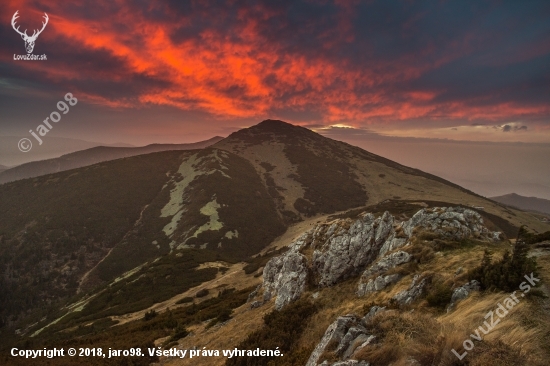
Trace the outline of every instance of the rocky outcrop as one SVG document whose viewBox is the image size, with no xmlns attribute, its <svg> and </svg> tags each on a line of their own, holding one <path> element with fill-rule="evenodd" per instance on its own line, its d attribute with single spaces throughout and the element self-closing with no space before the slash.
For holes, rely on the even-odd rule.
<svg viewBox="0 0 550 366">
<path fill-rule="evenodd" d="M 390 284 L 397 282 L 400 278 L 399 274 L 387 275 L 381 275 L 375 278 L 368 278 L 377 274 L 383 273 L 401 264 L 409 262 L 412 258 L 410 254 L 404 251 L 398 251 L 388 255 L 381 259 L 364 271 L 360 279 L 358 287 L 357 295 L 362 296 L 368 293 L 381 290 Z"/>
<path fill-rule="evenodd" d="M 483 219 L 476 211 L 461 207 L 437 207 L 433 208 L 425 208 L 419 211 L 409 220 L 403 223 L 402 227 L 405 234 L 410 238 L 414 233 L 415 229 L 421 229 L 432 232 L 442 239 L 453 240 L 457 241 L 472 237 L 478 239 L 496 241 L 500 240 L 501 232 L 492 232 L 487 229 L 484 224 Z"/>
<path fill-rule="evenodd" d="M 408 245 L 418 232 L 425 231 L 430 232 L 445 240 L 461 240 L 467 238 L 492 241 L 500 237 L 500 233 L 490 231 L 484 226 L 482 217 L 475 211 L 459 207 L 437 207 L 421 209 L 408 220 L 398 223 L 388 211 L 378 218 L 370 213 L 363 214 L 357 220 L 345 219 L 338 219 L 328 223 L 319 224 L 301 236 L 292 243 L 288 252 L 269 261 L 264 268 L 264 302 L 276 296 L 275 308 L 279 309 L 300 297 L 309 279 L 312 284 L 321 287 L 331 286 L 351 277 L 361 275 L 358 287 L 357 294 L 361 296 L 374 291 L 378 291 L 396 282 L 401 278 L 397 275 L 389 275 L 384 272 L 413 259 L 410 254 L 400 248 Z M 419 283 L 420 288 L 407 290 L 408 294 L 398 294 L 399 301 L 413 301 L 406 299 L 414 297 L 414 291 L 423 289 L 424 283 Z M 307 258 L 303 253 L 310 253 Z"/>
<path fill-rule="evenodd" d="M 476 280 L 472 280 L 466 284 L 455 289 L 452 294 L 451 301 L 447 309 L 448 312 L 453 309 L 457 302 L 466 298 L 467 298 L 472 291 L 480 291 L 480 283 Z"/>
<path fill-rule="evenodd" d="M 299 298 L 305 288 L 307 276 L 307 261 L 305 256 L 294 250 L 290 250 L 285 255 L 271 259 L 266 265 L 263 272 L 264 286 L 264 301 L 269 301 L 275 295 L 277 295 L 275 302 L 275 309 L 279 310 L 287 304 Z"/>
<path fill-rule="evenodd" d="M 385 310 L 383 307 L 373 306 L 367 314 L 361 319 L 357 315 L 350 314 L 337 318 L 327 329 L 323 337 L 310 356 L 305 366 L 316 366 L 324 353 L 330 351 L 340 360 L 335 362 L 325 361 L 319 365 L 328 365 L 332 366 L 343 365 L 370 365 L 365 361 L 361 361 L 350 359 L 354 353 L 375 341 L 376 337 L 368 331 L 368 327 L 373 317 L 378 313 Z M 326 348 L 332 345 L 336 348 L 329 350 Z"/>
<path fill-rule="evenodd" d="M 351 325 L 356 323 L 358 320 L 357 316 L 351 314 L 346 316 L 338 317 L 327 329 L 324 335 L 321 340 L 317 345 L 311 355 L 306 364 L 306 366 L 316 366 L 320 358 L 325 351 L 328 345 L 336 343 L 339 344 L 342 338 L 346 335 L 347 331 Z"/>
<path fill-rule="evenodd" d="M 361 283 L 357 292 L 357 296 L 363 296 L 367 294 L 382 290 L 388 286 L 397 282 L 402 277 L 398 274 L 394 274 L 392 275 L 379 276 L 374 279 L 370 279 L 367 283 Z"/>
<path fill-rule="evenodd" d="M 370 363 L 369 363 L 365 361 L 349 360 L 345 360 L 347 361 L 340 361 L 333 363 L 329 363 L 329 361 L 325 361 L 319 366 L 370 366 Z"/>
<path fill-rule="evenodd" d="M 376 306 L 372 306 L 367 314 L 363 317 L 361 321 L 364 326 L 367 327 L 370 323 L 374 317 L 376 315 L 381 312 L 385 311 L 387 309 L 384 307 Z"/>
<path fill-rule="evenodd" d="M 254 291 L 250 293 L 248 297 L 247 302 L 251 302 L 258 294 L 262 286 L 261 284 L 257 286 Z"/>
<path fill-rule="evenodd" d="M 370 363 L 369 363 L 365 361 L 349 360 L 345 360 L 347 361 L 340 361 L 333 363 L 328 362 L 330 361 L 325 361 L 319 366 L 370 366 Z"/>
<path fill-rule="evenodd" d="M 312 266 L 318 277 L 318 285 L 323 286 L 330 286 L 352 276 L 356 276 L 379 255 L 380 249 L 386 242 L 394 239 L 395 231 L 393 227 L 393 216 L 386 211 L 382 217 L 376 218 L 370 213 L 365 215 L 360 219 L 354 222 L 346 230 L 345 222 L 334 222 L 327 228 L 321 226 L 314 232 L 313 239 L 316 244 L 312 259 Z"/>
<path fill-rule="evenodd" d="M 250 305 L 250 309 L 254 309 L 262 306 L 263 304 L 263 302 L 257 301 L 253 301 Z"/>
<path fill-rule="evenodd" d="M 424 291 L 425 287 L 427 283 L 427 278 L 420 279 L 420 275 L 415 275 L 411 284 L 408 289 L 400 292 L 396 294 L 393 298 L 398 304 L 403 305 L 407 305 L 411 303 L 422 295 Z"/>
</svg>

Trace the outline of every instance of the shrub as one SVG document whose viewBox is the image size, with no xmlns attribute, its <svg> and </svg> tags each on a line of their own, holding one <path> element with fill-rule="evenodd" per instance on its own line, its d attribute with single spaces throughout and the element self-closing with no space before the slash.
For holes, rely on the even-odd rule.
<svg viewBox="0 0 550 366">
<path fill-rule="evenodd" d="M 443 308 L 451 302 L 452 291 L 450 287 L 441 282 L 439 282 L 434 284 L 432 288 L 426 297 L 429 306 L 439 308 Z"/>
<path fill-rule="evenodd" d="M 193 302 L 193 298 L 191 297 L 185 297 L 181 299 L 177 301 L 176 300 L 176 304 L 181 304 Z"/>
<path fill-rule="evenodd" d="M 174 342 L 180 339 L 185 337 L 189 334 L 188 330 L 184 327 L 178 324 L 178 325 L 174 330 L 174 334 L 170 337 L 169 342 Z"/>
<path fill-rule="evenodd" d="M 150 320 L 154 318 L 158 315 L 156 311 L 152 309 L 153 310 L 147 311 L 144 315 L 143 320 L 146 321 Z"/>
<path fill-rule="evenodd" d="M 522 226 L 518 234 L 518 237 L 522 239 L 528 244 L 532 244 L 541 242 L 546 240 L 550 240 L 550 231 L 547 231 L 543 233 L 537 234 L 530 233 Z"/>
<path fill-rule="evenodd" d="M 198 291 L 195 295 L 196 298 L 199 298 L 207 296 L 209 294 L 209 290 L 207 289 L 202 289 Z"/>
<path fill-rule="evenodd" d="M 528 246 L 522 239 L 518 238 L 514 247 L 514 251 L 512 255 L 507 251 L 503 255 L 502 259 L 493 263 L 491 253 L 487 250 L 485 250 L 480 266 L 468 272 L 468 278 L 471 280 L 475 279 L 479 281 L 483 290 L 500 291 L 509 292 L 515 290 L 524 279 L 524 275 L 532 273 L 537 276 L 536 266 L 536 259 L 527 257 Z"/>
<path fill-rule="evenodd" d="M 278 346 L 281 353 L 288 357 L 295 352 L 299 353 L 301 349 L 298 349 L 296 345 L 307 324 L 307 321 L 317 310 L 316 306 L 305 299 L 302 299 L 288 305 L 280 311 L 274 311 L 268 314 L 264 318 L 264 326 L 260 329 L 252 333 L 242 342 L 236 347 L 239 349 L 254 349 L 258 348 L 266 350 L 275 350 Z M 266 365 L 275 359 L 274 357 L 234 357 L 226 361 L 226 365 L 231 366 L 255 366 Z"/>
</svg>

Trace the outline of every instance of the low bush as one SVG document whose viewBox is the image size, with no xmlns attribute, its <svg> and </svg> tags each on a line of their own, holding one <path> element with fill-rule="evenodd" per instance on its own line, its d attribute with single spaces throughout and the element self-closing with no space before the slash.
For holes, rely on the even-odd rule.
<svg viewBox="0 0 550 366">
<path fill-rule="evenodd" d="M 527 258 L 528 246 L 523 240 L 518 239 L 514 247 L 514 251 L 512 255 L 507 251 L 503 255 L 502 259 L 495 262 L 492 261 L 492 254 L 487 250 L 485 250 L 480 266 L 468 272 L 469 281 L 475 279 L 479 281 L 483 290 L 512 292 L 525 280 L 524 276 L 532 273 L 537 277 L 537 267 L 535 258 Z"/>
<path fill-rule="evenodd" d="M 153 310 L 147 311 L 144 315 L 143 320 L 146 321 L 150 320 L 154 318 L 158 315 L 156 311 L 152 309 Z"/>
<path fill-rule="evenodd" d="M 202 289 L 198 291 L 195 295 L 196 298 L 199 298 L 207 296 L 209 294 L 209 290 L 207 289 Z"/>
<path fill-rule="evenodd" d="M 169 342 L 175 342 L 182 338 L 186 337 L 189 333 L 187 329 L 179 324 L 178 325 L 174 330 L 174 332 L 172 336 L 170 337 Z"/>
<path fill-rule="evenodd" d="M 193 298 L 191 297 L 185 297 L 181 299 L 177 301 L 176 300 L 176 304 L 180 304 L 189 303 L 193 302 Z"/>
<path fill-rule="evenodd" d="M 429 306 L 439 308 L 444 308 L 451 302 L 452 291 L 451 287 L 441 282 L 436 282 L 429 291 L 426 297 Z"/>
<path fill-rule="evenodd" d="M 281 353 L 288 357 L 295 352 L 300 352 L 301 349 L 297 348 L 297 342 L 302 334 L 307 324 L 307 320 L 317 311 L 317 306 L 304 299 L 302 299 L 288 305 L 280 311 L 274 311 L 268 314 L 264 318 L 264 326 L 260 329 L 248 335 L 246 339 L 237 346 L 238 349 L 247 349 L 247 350 L 259 348 L 265 350 L 274 350 L 278 347 Z M 271 362 L 277 362 L 275 357 L 234 357 L 226 361 L 226 366 L 254 366 L 267 365 Z"/>
</svg>

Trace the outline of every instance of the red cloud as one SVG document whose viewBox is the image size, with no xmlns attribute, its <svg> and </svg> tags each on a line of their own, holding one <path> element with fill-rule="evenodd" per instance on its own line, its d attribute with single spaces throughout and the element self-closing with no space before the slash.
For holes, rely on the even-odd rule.
<svg viewBox="0 0 550 366">
<path fill-rule="evenodd" d="M 39 72 L 52 82 L 81 82 L 79 93 L 84 99 L 110 107 L 126 108 L 144 105 L 167 105 L 186 110 L 204 111 L 220 118 L 249 117 L 261 118 L 278 110 L 316 110 L 325 121 L 345 121 L 352 123 L 371 119 L 388 120 L 455 118 L 474 120 L 549 115 L 550 109 L 545 105 L 526 105 L 510 102 L 494 102 L 481 107 L 471 100 L 437 100 L 446 91 L 408 87 L 401 90 L 400 85 L 417 80 L 425 73 L 471 52 L 474 48 L 471 33 L 438 54 L 433 45 L 417 50 L 404 52 L 389 60 L 377 60 L 368 48 L 373 46 L 368 42 L 361 43 L 365 54 L 373 56 L 363 64 L 330 54 L 339 45 L 358 41 L 349 23 L 354 6 L 347 2 L 339 2 L 342 11 L 335 26 L 317 35 L 322 41 L 322 49 L 315 53 L 288 52 L 281 42 L 266 39 L 260 28 L 263 23 L 280 14 L 274 9 L 240 8 L 233 28 L 223 32 L 218 28 L 205 28 L 176 41 L 174 34 L 193 22 L 192 15 L 170 20 L 169 8 L 160 5 L 151 11 L 165 11 L 165 21 L 147 19 L 148 11 L 127 6 L 114 13 L 105 13 L 100 17 L 83 17 L 67 10 L 66 3 L 39 1 L 36 9 L 12 0 L 5 8 L 24 8 L 38 20 L 43 9 L 49 9 L 48 39 L 82 51 L 103 51 L 120 62 L 120 66 L 103 69 L 81 63 L 60 66 L 62 60 L 25 64 L 21 66 Z M 99 90 L 86 90 L 86 81 L 124 83 L 132 74 L 167 82 L 165 86 L 153 85 L 136 90 L 137 98 L 126 98 L 123 92 L 114 96 Z M 214 12 L 198 14 L 214 22 L 225 17 Z M 98 0 L 95 6 L 108 9 L 110 2 Z M 407 32 L 412 25 L 407 25 L 402 32 Z"/>
</svg>

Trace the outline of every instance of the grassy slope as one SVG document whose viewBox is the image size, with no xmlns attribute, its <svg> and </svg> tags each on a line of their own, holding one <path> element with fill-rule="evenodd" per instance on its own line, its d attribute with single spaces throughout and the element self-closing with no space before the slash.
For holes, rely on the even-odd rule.
<svg viewBox="0 0 550 366">
<path fill-rule="evenodd" d="M 0 297 L 0 307 L 4 322 L 6 312 L 14 315 L 19 311 L 43 305 L 73 293 L 78 285 L 78 279 L 97 262 L 132 228 L 144 206 L 152 202 L 167 180 L 166 172 L 176 170 L 181 152 L 165 152 L 113 161 L 79 169 L 7 184 L 0 186 L 0 267 L 3 273 Z"/>
<path fill-rule="evenodd" d="M 265 186 L 278 197 L 278 210 L 288 222 L 292 222 L 295 215 L 307 216 L 313 214 L 328 213 L 353 207 L 377 204 L 387 199 L 424 200 L 442 201 L 469 206 L 481 206 L 488 214 L 499 216 L 509 221 L 516 227 L 527 225 L 536 232 L 550 231 L 550 225 L 542 222 L 531 214 L 506 207 L 471 192 L 455 184 L 422 171 L 404 166 L 351 145 L 324 137 L 309 130 L 279 121 L 268 120 L 257 125 L 234 133 L 214 146 L 234 153 L 247 159 L 255 168 L 262 177 Z"/>
<path fill-rule="evenodd" d="M 0 295 L 5 316 L 18 310 L 33 308 L 40 304 L 71 296 L 75 293 L 80 278 L 86 273 L 86 280 L 79 289 L 90 291 L 97 285 L 102 293 L 87 305 L 86 310 L 73 316 L 82 318 L 91 315 L 90 311 L 101 313 L 107 307 L 111 308 L 109 314 L 120 314 L 145 308 L 183 291 L 183 280 L 178 284 L 178 276 L 197 279 L 189 282 L 194 286 L 214 277 L 217 269 L 194 270 L 195 266 L 206 261 L 242 259 L 259 251 L 284 231 L 285 227 L 277 214 L 274 204 L 253 167 L 245 159 L 224 152 L 223 171 L 220 167 L 218 151 L 213 148 L 200 151 L 161 153 L 114 161 L 72 171 L 1 186 L 0 191 L 13 193 L 3 201 L 6 217 L 3 228 L 1 264 L 12 277 L 4 280 Z M 184 160 L 196 155 L 204 161 L 208 174 L 199 176 L 191 182 L 185 195 L 193 198 L 185 202 L 184 213 L 177 229 L 190 235 L 210 219 L 200 210 L 215 197 L 219 206 L 217 214 L 222 226 L 218 229 L 202 231 L 186 244 L 218 252 L 222 257 L 206 256 L 190 267 L 172 255 L 166 257 L 170 268 L 183 270 L 175 274 L 160 272 L 151 265 L 146 266 L 135 276 L 128 277 L 133 285 L 127 288 L 157 288 L 158 295 L 148 295 L 136 290 L 137 298 L 119 288 L 116 292 L 102 290 L 104 284 L 143 264 L 170 252 L 169 241 L 162 228 L 170 221 L 171 217 L 161 217 L 161 210 L 169 200 L 173 182 L 167 182 Z M 27 197 L 22 203 L 27 207 L 20 207 L 18 197 Z M 164 284 L 163 276 L 170 276 L 171 280 Z M 55 199 L 64 196 L 63 202 Z M 227 232 L 236 233 L 232 238 Z M 116 288 L 126 281 L 121 281 Z"/>
</svg>

